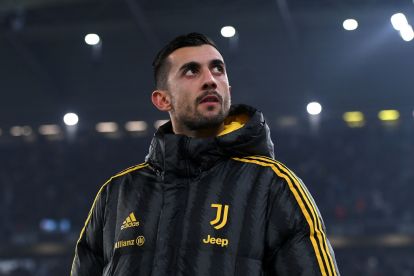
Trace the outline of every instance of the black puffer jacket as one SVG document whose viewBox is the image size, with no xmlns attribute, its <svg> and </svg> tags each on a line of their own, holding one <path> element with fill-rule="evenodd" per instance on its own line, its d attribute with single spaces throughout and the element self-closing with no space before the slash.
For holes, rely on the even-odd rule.
<svg viewBox="0 0 414 276">
<path fill-rule="evenodd" d="M 72 268 L 72 276 L 114 275 L 129 276 L 164 275 L 168 276 L 221 275 L 253 276 L 264 275 L 339 275 L 333 252 L 326 237 L 322 219 L 309 193 L 299 178 L 282 164 L 273 160 L 273 144 L 270 139 L 270 133 L 262 114 L 251 107 L 242 105 L 233 107 L 226 122 L 230 124 L 229 133 L 213 138 L 202 139 L 173 134 L 170 122 L 161 127 L 154 136 L 146 162 L 128 169 L 114 176 L 103 185 L 94 202 L 78 241 Z"/>
</svg>

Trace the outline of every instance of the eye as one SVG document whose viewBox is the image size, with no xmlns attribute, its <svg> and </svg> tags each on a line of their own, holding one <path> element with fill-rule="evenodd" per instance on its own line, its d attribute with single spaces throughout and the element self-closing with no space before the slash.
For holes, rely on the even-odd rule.
<svg viewBox="0 0 414 276">
<path fill-rule="evenodd" d="M 224 73 L 225 71 L 223 66 L 221 65 L 216 65 L 214 66 L 212 71 L 215 73 Z"/>
<path fill-rule="evenodd" d="M 190 67 L 188 68 L 184 71 L 184 75 L 187 76 L 193 76 L 197 74 L 198 73 L 198 69 L 194 67 Z"/>
</svg>

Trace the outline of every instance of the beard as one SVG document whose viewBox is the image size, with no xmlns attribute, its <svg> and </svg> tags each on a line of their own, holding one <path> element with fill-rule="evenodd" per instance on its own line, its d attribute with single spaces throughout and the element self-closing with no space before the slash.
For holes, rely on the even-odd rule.
<svg viewBox="0 0 414 276">
<path fill-rule="evenodd" d="M 208 116 L 208 117 L 195 110 L 195 112 L 191 117 L 187 114 L 183 114 L 180 119 L 181 123 L 188 129 L 193 131 L 205 129 L 211 129 L 220 127 L 227 115 L 222 108 L 221 108 L 219 112 L 216 115 L 212 116 Z"/>
<path fill-rule="evenodd" d="M 213 92 L 206 92 L 199 96 L 196 100 L 194 105 L 188 105 L 183 109 L 186 111 L 179 114 L 176 111 L 176 117 L 179 122 L 188 129 L 192 131 L 202 130 L 207 129 L 212 129 L 220 127 L 228 115 L 230 107 L 230 101 L 229 97 L 223 97 L 215 91 Z M 220 104 L 220 108 L 216 115 L 210 116 L 203 115 L 197 108 L 202 98 L 208 95 L 212 95 L 216 96 L 219 100 Z M 212 111 L 216 108 L 213 106 L 209 106 L 207 111 Z"/>
</svg>

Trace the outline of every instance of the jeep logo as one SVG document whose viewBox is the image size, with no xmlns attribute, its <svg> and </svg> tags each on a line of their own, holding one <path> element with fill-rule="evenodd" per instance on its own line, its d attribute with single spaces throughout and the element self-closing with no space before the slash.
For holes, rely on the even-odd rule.
<svg viewBox="0 0 414 276">
<path fill-rule="evenodd" d="M 203 243 L 208 244 L 217 245 L 223 247 L 227 247 L 229 243 L 229 240 L 224 238 L 218 238 L 212 237 L 209 235 L 208 234 L 207 238 L 203 239 Z"/>
</svg>

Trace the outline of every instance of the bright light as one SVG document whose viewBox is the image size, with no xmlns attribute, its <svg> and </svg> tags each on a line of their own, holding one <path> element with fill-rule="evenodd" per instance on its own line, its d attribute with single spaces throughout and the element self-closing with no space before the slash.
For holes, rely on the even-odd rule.
<svg viewBox="0 0 414 276">
<path fill-rule="evenodd" d="M 349 111 L 351 112 L 346 112 L 343 114 L 343 118 L 349 127 L 363 127 L 365 124 L 365 120 L 364 115 L 362 112 L 358 111 Z"/>
<path fill-rule="evenodd" d="M 221 35 L 228 38 L 233 37 L 236 33 L 236 31 L 234 27 L 230 26 L 224 26 L 226 27 L 222 27 L 221 31 Z"/>
<path fill-rule="evenodd" d="M 40 228 L 42 231 L 49 232 L 53 232 L 57 230 L 57 224 L 55 220 L 47 218 L 40 220 Z"/>
<path fill-rule="evenodd" d="M 68 113 L 66 114 L 65 114 L 63 119 L 64 123 L 68 126 L 72 126 L 77 124 L 79 120 L 79 118 L 77 114 L 73 113 Z"/>
<path fill-rule="evenodd" d="M 394 14 L 391 18 L 391 22 L 394 28 L 394 29 L 399 31 L 407 25 L 408 25 L 408 23 L 407 19 L 403 13 L 396 13 L 398 14 Z"/>
<path fill-rule="evenodd" d="M 312 102 L 307 105 L 307 112 L 311 115 L 316 115 L 320 114 L 322 110 L 322 106 L 317 102 Z"/>
<path fill-rule="evenodd" d="M 58 125 L 50 124 L 52 125 L 41 125 L 38 130 L 41 135 L 49 136 L 50 135 L 56 135 L 60 134 L 60 129 Z"/>
<path fill-rule="evenodd" d="M 100 40 L 100 38 L 97 34 L 91 33 L 89 34 L 87 34 L 84 39 L 87 44 L 90 45 L 95 45 L 99 44 Z"/>
<path fill-rule="evenodd" d="M 405 25 L 400 31 L 400 35 L 403 39 L 405 41 L 410 41 L 414 39 L 414 33 L 413 29 L 411 25 Z"/>
<path fill-rule="evenodd" d="M 158 120 L 154 123 L 154 127 L 157 129 L 162 125 L 166 123 L 167 122 L 169 121 L 167 120 Z"/>
<path fill-rule="evenodd" d="M 352 112 L 347 112 L 343 114 L 343 117 L 344 121 L 349 122 L 359 122 L 364 120 L 364 114 L 362 112 L 358 111 L 350 111 Z"/>
<path fill-rule="evenodd" d="M 354 19 L 346 19 L 343 23 L 343 27 L 345 30 L 352 31 L 358 28 L 358 22 Z"/>
<path fill-rule="evenodd" d="M 395 110 L 381 110 L 378 114 L 378 118 L 383 121 L 394 121 L 399 119 L 400 115 L 399 111 Z"/>
<path fill-rule="evenodd" d="M 147 128 L 147 123 L 144 121 L 130 121 L 125 124 L 125 128 L 127 131 L 134 132 L 138 132 L 145 131 Z"/>
<path fill-rule="evenodd" d="M 23 134 L 23 127 L 19 126 L 13 126 L 12 128 L 11 126 L 10 133 L 11 135 L 16 137 L 18 136 L 22 136 Z"/>
<path fill-rule="evenodd" d="M 113 122 L 101 122 L 96 125 L 96 128 L 97 132 L 104 133 L 112 133 L 117 131 L 118 130 L 118 126 L 117 123 Z"/>
</svg>

